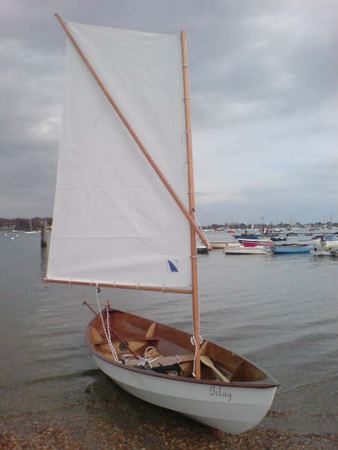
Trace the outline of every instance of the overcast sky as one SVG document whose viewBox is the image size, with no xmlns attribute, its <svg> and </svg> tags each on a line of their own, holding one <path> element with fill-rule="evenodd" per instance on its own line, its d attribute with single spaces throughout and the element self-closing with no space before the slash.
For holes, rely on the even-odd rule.
<svg viewBox="0 0 338 450">
<path fill-rule="evenodd" d="M 287 221 L 299 222 L 338 220 L 337 91 L 338 82 L 337 41 L 338 3 L 334 0 L 196 0 L 192 1 L 178 0 L 2 0 L 0 24 L 0 217 L 45 216 L 52 214 L 62 107 L 65 37 L 52 13 L 57 12 L 66 20 L 85 23 L 157 32 L 178 32 L 182 29 L 187 30 L 190 60 L 191 100 L 196 188 L 199 221 L 203 223 L 234 221 L 254 222 Z"/>
</svg>

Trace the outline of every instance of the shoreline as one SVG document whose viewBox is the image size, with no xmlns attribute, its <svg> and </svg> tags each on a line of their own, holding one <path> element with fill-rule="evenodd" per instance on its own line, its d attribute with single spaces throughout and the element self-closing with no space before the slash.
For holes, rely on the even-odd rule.
<svg viewBox="0 0 338 450">
<path fill-rule="evenodd" d="M 62 450 L 88 450 L 105 448 L 127 450 L 151 450 L 168 449 L 172 450 L 221 449 L 243 450 L 248 449 L 319 449 L 332 450 L 338 448 L 338 434 L 326 433 L 305 433 L 278 429 L 281 419 L 288 416 L 288 412 L 281 411 L 273 407 L 271 412 L 258 427 L 239 435 L 226 434 L 202 425 L 174 412 L 154 406 L 137 399 L 123 391 L 100 372 L 94 370 L 84 374 L 80 374 L 73 377 L 42 380 L 17 386 L 13 386 L 3 393 L 2 399 L 11 403 L 7 411 L 1 408 L 0 437 L 0 449 L 8 450 L 35 449 Z"/>
</svg>

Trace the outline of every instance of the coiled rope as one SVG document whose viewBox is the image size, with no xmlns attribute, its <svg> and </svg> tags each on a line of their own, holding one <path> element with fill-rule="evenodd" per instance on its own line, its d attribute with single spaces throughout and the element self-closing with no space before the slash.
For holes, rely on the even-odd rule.
<svg viewBox="0 0 338 450">
<path fill-rule="evenodd" d="M 160 354 L 155 347 L 151 346 L 149 346 L 145 349 L 143 357 L 139 357 L 140 360 L 137 365 L 145 368 L 149 368 L 152 369 L 152 365 L 160 356 Z"/>
</svg>

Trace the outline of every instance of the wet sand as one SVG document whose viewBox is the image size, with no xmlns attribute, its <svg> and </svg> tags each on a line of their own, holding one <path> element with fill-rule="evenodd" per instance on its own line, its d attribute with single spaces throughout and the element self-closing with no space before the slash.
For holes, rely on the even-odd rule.
<svg viewBox="0 0 338 450">
<path fill-rule="evenodd" d="M 65 449 L 148 449 L 152 450 L 167 449 L 286 449 L 338 449 L 338 434 L 288 431 L 297 419 L 297 414 L 291 410 L 280 410 L 278 404 L 274 404 L 268 416 L 259 427 L 240 435 L 231 435 L 216 431 L 195 422 L 183 416 L 143 402 L 126 393 L 109 380 L 105 375 L 94 369 L 82 374 L 51 378 L 1 388 L 0 448 L 8 450 L 25 449 L 33 450 L 38 449 L 58 450 Z"/>
</svg>

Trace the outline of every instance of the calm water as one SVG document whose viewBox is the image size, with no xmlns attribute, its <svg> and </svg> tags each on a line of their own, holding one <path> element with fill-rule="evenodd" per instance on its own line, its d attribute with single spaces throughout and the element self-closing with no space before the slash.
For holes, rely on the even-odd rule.
<svg viewBox="0 0 338 450">
<path fill-rule="evenodd" d="M 308 432 L 337 432 L 338 410 L 338 260 L 326 258 L 316 260 L 312 255 L 246 256 L 226 256 L 220 251 L 214 251 L 209 256 L 199 255 L 201 318 L 202 335 L 244 355 L 268 371 L 281 382 L 281 388 L 273 408 L 274 413 L 265 419 L 262 426 L 275 426 L 285 429 Z M 42 281 L 46 268 L 46 252 L 39 248 L 39 235 L 18 233 L 16 240 L 1 233 L 0 238 L 0 387 L 0 416 L 5 417 L 18 407 L 5 400 L 15 388 L 20 390 L 23 403 L 26 390 L 22 387 L 48 380 L 69 377 L 69 387 L 74 384 L 74 374 L 78 388 L 84 389 L 93 382 L 87 371 L 95 368 L 84 342 L 84 329 L 92 314 L 81 304 L 83 300 L 94 303 L 95 295 L 94 289 L 63 286 L 44 285 Z M 187 330 L 191 330 L 190 311 L 190 299 L 186 297 L 129 292 L 108 291 L 104 293 L 110 298 L 112 305 Z M 41 398 L 33 394 L 27 401 L 26 409 L 34 409 Z"/>
</svg>

